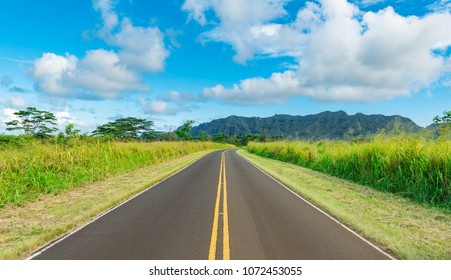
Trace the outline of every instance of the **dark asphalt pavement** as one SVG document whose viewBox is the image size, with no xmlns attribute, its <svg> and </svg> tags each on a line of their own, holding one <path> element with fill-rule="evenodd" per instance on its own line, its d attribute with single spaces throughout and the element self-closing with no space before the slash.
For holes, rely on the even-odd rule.
<svg viewBox="0 0 451 280">
<path fill-rule="evenodd" d="M 220 158 L 224 151 L 214 152 L 204 157 L 185 169 L 103 216 L 79 230 L 35 255 L 33 259 L 73 260 L 108 259 L 131 260 L 137 259 L 150 260 L 205 260 L 212 257 L 218 259 L 228 256 L 232 259 L 268 259 L 272 260 L 283 259 L 297 260 L 302 259 L 389 259 L 386 255 L 304 201 L 263 173 L 237 154 L 234 150 L 225 151 L 224 164 Z"/>
</svg>

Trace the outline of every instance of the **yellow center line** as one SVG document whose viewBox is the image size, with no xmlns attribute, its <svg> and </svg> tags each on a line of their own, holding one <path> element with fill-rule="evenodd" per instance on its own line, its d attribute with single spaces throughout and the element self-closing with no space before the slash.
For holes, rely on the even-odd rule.
<svg viewBox="0 0 451 280">
<path fill-rule="evenodd" d="M 225 159 L 225 151 L 221 155 L 220 168 L 220 172 L 218 182 L 218 187 L 215 206 L 213 222 L 211 240 L 209 250 L 209 260 L 215 260 L 216 256 L 218 236 L 219 226 L 218 227 L 219 219 L 219 214 L 221 195 L 221 190 L 223 186 L 223 200 L 223 260 L 230 260 L 230 252 L 229 233 L 228 218 L 227 195 L 226 168 Z"/>
<path fill-rule="evenodd" d="M 223 203 L 223 260 L 230 260 L 230 253 L 229 234 L 228 216 L 227 197 L 227 187 L 226 172 L 225 155 L 225 151 L 223 154 L 223 196 L 224 194 Z"/>
</svg>

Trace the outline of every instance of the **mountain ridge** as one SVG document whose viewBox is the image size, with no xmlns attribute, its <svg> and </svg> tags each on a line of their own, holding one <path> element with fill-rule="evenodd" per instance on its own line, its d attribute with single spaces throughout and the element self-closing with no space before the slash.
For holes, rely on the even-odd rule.
<svg viewBox="0 0 451 280">
<path fill-rule="evenodd" d="M 343 111 L 324 111 L 324 112 L 302 116 L 298 115 L 279 114 L 269 117 L 244 117 L 233 115 L 223 118 L 200 124 L 192 128 L 191 133 L 192 136 L 198 136 L 201 131 L 213 136 L 214 135 L 223 133 L 229 136 L 242 136 L 254 134 L 266 134 L 269 136 L 280 136 L 287 139 L 321 140 L 324 139 L 343 139 L 370 136 L 382 131 L 389 133 L 397 131 L 416 133 L 423 129 L 408 118 L 399 115 L 387 116 L 380 114 L 374 114 L 368 115 L 360 113 L 353 115 L 349 115 Z"/>
</svg>

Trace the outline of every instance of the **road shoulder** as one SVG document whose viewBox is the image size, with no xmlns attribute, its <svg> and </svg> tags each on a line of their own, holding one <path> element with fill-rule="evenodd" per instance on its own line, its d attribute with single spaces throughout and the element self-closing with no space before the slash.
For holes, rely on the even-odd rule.
<svg viewBox="0 0 451 280">
<path fill-rule="evenodd" d="M 428 208 L 392 194 L 380 192 L 367 187 L 355 184 L 291 164 L 264 158 L 240 150 L 238 153 L 309 201 L 313 203 L 364 237 L 376 244 L 384 250 L 401 259 L 451 259 L 451 249 L 449 245 L 451 241 L 451 215 L 439 209 Z"/>
</svg>

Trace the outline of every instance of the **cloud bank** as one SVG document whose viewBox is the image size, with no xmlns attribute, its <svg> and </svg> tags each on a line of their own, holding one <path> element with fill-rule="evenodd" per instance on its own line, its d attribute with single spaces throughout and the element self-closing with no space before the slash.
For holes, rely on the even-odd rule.
<svg viewBox="0 0 451 280">
<path fill-rule="evenodd" d="M 412 16 L 406 17 L 399 15 L 391 6 L 377 12 L 362 12 L 357 5 L 344 0 L 323 0 L 307 2 L 298 12 L 295 19 L 286 23 L 280 23 L 286 14 L 284 6 L 288 1 L 269 1 L 187 0 L 182 8 L 188 13 L 188 19 L 197 21 L 202 25 L 213 22 L 213 28 L 199 36 L 205 41 L 223 42 L 232 46 L 235 51 L 234 61 L 241 63 L 260 57 L 293 57 L 297 63 L 296 69 L 273 74 L 268 78 L 256 77 L 243 80 L 229 88 L 219 85 L 204 89 L 203 96 L 238 103 L 260 103 L 281 102 L 295 95 L 307 96 L 317 100 L 336 101 L 367 102 L 388 99 L 398 96 L 406 96 L 441 80 L 447 80 L 451 73 L 450 49 L 451 45 L 451 13 L 445 9 L 447 2 L 437 0 L 437 11 L 421 17 Z M 209 18 L 212 11 L 215 17 Z M 362 1 L 368 4 L 374 1 Z"/>
</svg>

